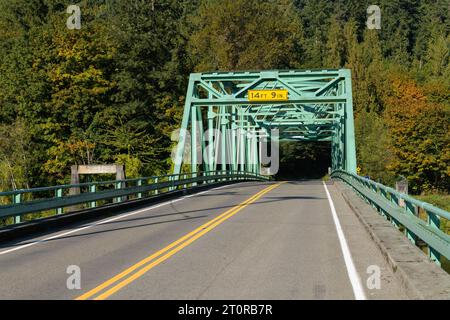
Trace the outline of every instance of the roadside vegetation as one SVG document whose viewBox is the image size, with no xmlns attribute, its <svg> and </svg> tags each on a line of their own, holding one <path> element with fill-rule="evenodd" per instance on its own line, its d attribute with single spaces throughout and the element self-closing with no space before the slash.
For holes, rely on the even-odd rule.
<svg viewBox="0 0 450 320">
<path fill-rule="evenodd" d="M 70 166 L 74 164 L 117 163 L 126 164 L 128 177 L 162 174 L 170 170 L 171 134 L 180 124 L 188 76 L 190 72 L 267 69 L 350 68 L 352 72 L 358 164 L 362 174 L 391 186 L 400 175 L 408 178 L 410 193 L 448 210 L 450 183 L 450 35 L 448 0 L 378 0 L 382 13 L 382 30 L 368 30 L 366 26 L 368 0 L 191 0 L 187 1 L 171 0 L 145 1 L 133 0 L 76 1 L 82 12 L 81 30 L 68 30 L 66 9 L 74 1 L 54 0 L 0 0 L 0 191 L 66 183 L 70 181 Z M 285 147 L 282 163 L 324 158 L 329 149 L 305 144 Z"/>
</svg>

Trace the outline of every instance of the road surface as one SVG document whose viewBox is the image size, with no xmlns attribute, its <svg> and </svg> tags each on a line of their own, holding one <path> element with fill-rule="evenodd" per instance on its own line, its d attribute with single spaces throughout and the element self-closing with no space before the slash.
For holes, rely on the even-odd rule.
<svg viewBox="0 0 450 320">
<path fill-rule="evenodd" d="M 272 182 L 248 182 L 225 186 L 159 204 L 122 213 L 109 218 L 70 227 L 40 236 L 0 245 L 0 299 L 356 299 L 401 299 L 406 298 L 398 282 L 389 269 L 377 248 L 344 200 L 333 182 L 328 182 L 326 186 L 319 180 Z M 371 265 L 380 269 L 381 288 L 368 288 L 367 281 L 371 274 L 367 272 Z"/>
</svg>

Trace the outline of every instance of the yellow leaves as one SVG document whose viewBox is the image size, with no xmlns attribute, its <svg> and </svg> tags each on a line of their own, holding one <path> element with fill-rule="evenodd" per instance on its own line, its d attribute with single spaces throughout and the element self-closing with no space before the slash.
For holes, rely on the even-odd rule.
<svg viewBox="0 0 450 320">
<path fill-rule="evenodd" d="M 38 69 L 42 62 L 42 59 L 38 58 L 37 59 L 33 61 L 32 65 L 32 69 L 34 69 L 34 70 Z"/>
<path fill-rule="evenodd" d="M 62 177 L 64 176 L 64 172 L 72 165 L 77 164 L 87 164 L 91 163 L 93 159 L 93 155 L 96 144 L 88 141 L 75 138 L 72 138 L 67 141 L 58 141 L 56 145 L 48 149 L 49 160 L 44 165 L 44 170 L 49 173 Z"/>
<path fill-rule="evenodd" d="M 66 143 L 65 144 L 67 150 L 71 155 L 76 156 L 85 152 L 85 150 L 93 150 L 97 144 L 86 141 L 80 140 L 73 140 Z"/>
<path fill-rule="evenodd" d="M 444 104 L 430 102 L 423 92 L 413 80 L 404 75 L 390 75 L 390 80 L 393 95 L 384 99 L 387 104 L 384 114 L 384 119 L 388 127 L 391 138 L 390 147 L 394 154 L 396 159 L 390 164 L 389 169 L 396 173 L 406 174 L 412 177 L 412 183 L 417 190 L 422 190 L 427 184 L 438 188 L 445 185 L 450 165 L 446 150 L 450 144 L 450 113 Z"/>
<path fill-rule="evenodd" d="M 416 100 L 425 100 L 426 98 L 422 91 L 419 89 L 414 80 L 408 78 L 402 75 L 396 74 L 391 77 L 391 83 L 393 92 L 395 97 L 400 99 L 405 98 Z"/>
</svg>

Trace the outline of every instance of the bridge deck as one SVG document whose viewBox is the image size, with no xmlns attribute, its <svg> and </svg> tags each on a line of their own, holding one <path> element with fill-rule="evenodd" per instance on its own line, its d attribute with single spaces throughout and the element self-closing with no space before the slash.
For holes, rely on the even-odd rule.
<svg viewBox="0 0 450 320">
<path fill-rule="evenodd" d="M 275 183 L 242 183 L 219 188 L 150 207 L 131 211 L 89 224 L 75 226 L 49 234 L 2 245 L 0 249 L 0 299 L 73 299 L 90 292 L 82 298 L 136 299 L 351 299 L 355 297 L 325 189 L 322 181 L 299 181 L 285 183 L 269 191 L 249 204 L 232 209 Z M 365 294 L 368 299 L 384 298 L 399 299 L 406 298 L 397 280 L 393 276 L 377 248 L 341 196 L 335 185 L 329 183 L 327 187 L 332 197 L 341 226 Z M 368 290 L 366 286 L 367 268 L 370 264 L 381 267 L 381 290 Z M 185 235 L 227 211 L 231 215 L 213 229 L 202 229 L 195 235 L 182 240 L 171 247 L 166 247 Z M 68 290 L 66 286 L 68 265 L 78 265 L 81 270 L 81 290 Z M 165 252 L 156 257 L 142 260 L 164 248 Z M 117 277 L 122 271 L 140 262 L 133 270 Z M 102 287 L 98 287 L 114 277 L 116 281 Z"/>
</svg>

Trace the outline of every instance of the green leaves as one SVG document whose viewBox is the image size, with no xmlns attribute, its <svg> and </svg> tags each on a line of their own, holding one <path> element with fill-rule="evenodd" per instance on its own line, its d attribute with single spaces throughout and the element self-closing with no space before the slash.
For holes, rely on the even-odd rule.
<svg viewBox="0 0 450 320">
<path fill-rule="evenodd" d="M 298 66 L 301 59 L 303 32 L 298 14 L 291 1 L 226 0 L 222 1 L 215 0 L 211 1 L 201 1 L 198 11 L 189 17 L 193 27 L 193 32 L 189 37 L 188 50 L 196 71 L 227 70 L 272 69 L 292 68 Z"/>
<path fill-rule="evenodd" d="M 188 75 L 195 71 L 306 68 L 337 68 L 343 66 L 352 69 L 359 164 L 365 173 L 388 182 L 397 174 L 409 175 L 415 185 L 446 189 L 449 174 L 448 126 L 450 99 L 449 31 L 448 0 L 381 0 L 382 18 L 382 31 L 366 30 L 368 0 L 194 0 L 160 0 L 156 1 L 128 0 L 77 1 L 82 11 L 82 30 L 67 30 L 66 25 L 68 1 L 55 0 L 0 0 L 0 166 L 5 187 L 12 188 L 12 175 L 18 187 L 44 185 L 67 182 L 71 165 L 77 163 L 125 163 L 131 176 L 165 173 L 170 169 L 170 135 L 180 124 Z M 325 145 L 285 146 L 285 165 L 325 162 L 329 151 Z M 309 152 L 314 159 L 304 159 L 303 152 Z"/>
<path fill-rule="evenodd" d="M 3 191 L 14 190 L 29 187 L 29 169 L 31 166 L 32 160 L 27 157 L 32 147 L 30 139 L 30 135 L 27 129 L 26 123 L 22 119 L 18 119 L 14 123 L 9 125 L 5 124 L 0 124 L 0 190 Z"/>
<path fill-rule="evenodd" d="M 2 123 L 13 123 L 17 117 L 24 117 L 33 142 L 38 148 L 29 151 L 28 157 L 34 159 L 30 169 L 30 175 L 37 178 L 35 184 L 44 185 L 67 182 L 71 165 L 82 163 L 113 163 L 117 161 L 133 163 L 133 175 L 165 172 L 168 167 L 165 159 L 169 157 L 170 133 L 178 123 L 180 110 L 179 97 L 184 94 L 183 75 L 177 74 L 183 67 L 174 54 L 180 45 L 178 21 L 184 9 L 174 0 L 152 2 L 136 0 L 128 1 L 81 1 L 82 19 L 82 30 L 67 30 L 66 23 L 65 5 L 53 0 L 13 1 L 0 0 L 1 15 L 0 46 L 0 114 Z M 12 144 L 13 140 L 4 140 Z"/>
</svg>

